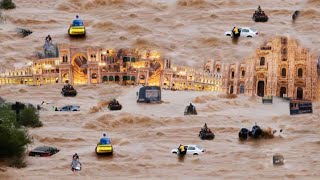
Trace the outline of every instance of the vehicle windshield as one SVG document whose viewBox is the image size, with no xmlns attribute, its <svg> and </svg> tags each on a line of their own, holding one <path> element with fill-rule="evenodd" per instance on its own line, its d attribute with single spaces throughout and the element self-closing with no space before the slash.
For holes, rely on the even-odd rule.
<svg viewBox="0 0 320 180">
<path fill-rule="evenodd" d="M 199 146 L 195 146 L 199 149 L 201 149 L 203 148 Z"/>
<path fill-rule="evenodd" d="M 251 30 L 255 32 L 256 30 L 257 29 L 250 28 Z"/>
<path fill-rule="evenodd" d="M 83 22 L 80 20 L 74 20 L 73 22 L 73 26 L 83 26 Z"/>
<path fill-rule="evenodd" d="M 49 150 L 49 148 L 44 146 L 42 147 L 38 147 L 33 150 L 45 152 Z"/>
</svg>

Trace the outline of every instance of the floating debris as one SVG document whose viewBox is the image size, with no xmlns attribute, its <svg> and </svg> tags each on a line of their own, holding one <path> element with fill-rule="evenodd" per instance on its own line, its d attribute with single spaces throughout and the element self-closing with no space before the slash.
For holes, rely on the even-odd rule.
<svg viewBox="0 0 320 180">
<path fill-rule="evenodd" d="M 300 11 L 295 11 L 292 16 L 292 20 L 295 21 L 298 17 L 300 13 Z"/>
<path fill-rule="evenodd" d="M 283 155 L 279 154 L 275 154 L 274 156 L 273 154 L 273 164 L 276 165 L 283 165 L 284 163 L 284 159 Z"/>
<path fill-rule="evenodd" d="M 32 32 L 32 31 L 28 29 L 18 28 L 15 30 L 23 37 L 25 37 L 33 33 Z"/>
</svg>

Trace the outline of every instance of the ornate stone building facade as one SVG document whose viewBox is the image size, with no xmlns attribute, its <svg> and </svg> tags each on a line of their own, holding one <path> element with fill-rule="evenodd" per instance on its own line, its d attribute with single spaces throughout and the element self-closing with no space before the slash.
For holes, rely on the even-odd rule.
<svg viewBox="0 0 320 180">
<path fill-rule="evenodd" d="M 222 73 L 223 91 L 227 93 L 254 95 L 263 96 L 268 95 L 286 97 L 297 99 L 312 100 L 318 99 L 320 94 L 319 91 L 319 76 L 317 66 L 318 61 L 316 57 L 309 53 L 307 49 L 300 47 L 297 41 L 286 37 L 279 37 L 271 40 L 263 45 L 258 49 L 256 51 L 255 55 L 240 62 L 232 64 L 223 64 L 222 69 Z M 220 66 L 215 68 L 221 70 Z"/>
<path fill-rule="evenodd" d="M 207 72 L 203 69 L 197 69 L 185 66 L 178 66 L 173 64 L 172 60 L 168 59 L 162 59 L 157 52 L 149 51 L 125 50 L 121 49 L 117 51 L 112 49 L 90 48 L 76 48 L 69 45 L 58 45 L 57 52 L 57 57 L 45 58 L 42 54 L 37 58 L 33 59 L 27 67 L 21 69 L 7 70 L 1 73 L 0 80 L 0 85 L 9 84 L 21 84 L 38 85 L 52 83 L 88 84 L 114 83 L 125 84 L 159 85 L 163 88 L 182 90 L 197 90 L 222 91 L 222 77 L 212 73 Z"/>
<path fill-rule="evenodd" d="M 222 63 L 222 60 L 211 60 L 205 63 L 203 70 L 190 67 L 174 65 L 171 59 L 162 59 L 157 52 L 149 51 L 125 50 L 121 49 L 117 51 L 112 49 L 92 48 L 78 48 L 67 45 L 59 45 L 57 48 L 57 57 L 47 58 L 40 57 L 32 60 L 28 67 L 14 70 L 7 70 L 0 74 L 0 84 L 25 84 L 36 85 L 52 83 L 93 84 L 109 83 L 130 84 L 157 85 L 168 89 L 221 91 L 232 94 L 244 94 L 252 96 L 284 96 L 296 99 L 314 100 L 320 98 L 320 58 L 319 60 L 304 48 L 300 47 L 297 41 L 286 37 L 277 37 L 266 43 L 256 50 L 255 55 L 237 63 Z"/>
</svg>

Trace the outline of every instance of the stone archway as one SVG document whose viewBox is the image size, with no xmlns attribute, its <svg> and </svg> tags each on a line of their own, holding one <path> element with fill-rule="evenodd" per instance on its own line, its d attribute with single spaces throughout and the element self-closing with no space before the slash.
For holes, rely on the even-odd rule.
<svg viewBox="0 0 320 180">
<path fill-rule="evenodd" d="M 257 90 L 257 95 L 261 97 L 265 96 L 264 95 L 265 90 L 265 86 L 264 81 L 258 81 Z"/>
<path fill-rule="evenodd" d="M 85 54 L 81 53 L 77 53 L 73 55 L 71 59 L 72 71 L 73 78 L 72 79 L 74 84 L 84 84 L 88 83 L 88 77 L 87 62 L 87 58 Z"/>
</svg>

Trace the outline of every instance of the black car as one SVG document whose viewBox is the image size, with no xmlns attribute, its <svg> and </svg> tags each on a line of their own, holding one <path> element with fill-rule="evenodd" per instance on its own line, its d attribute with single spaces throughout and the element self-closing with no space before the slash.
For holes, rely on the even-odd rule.
<svg viewBox="0 0 320 180">
<path fill-rule="evenodd" d="M 44 157 L 50 156 L 59 152 L 60 150 L 54 147 L 46 146 L 40 146 L 38 147 L 33 150 L 29 152 L 29 156 L 33 156 Z"/>
</svg>

